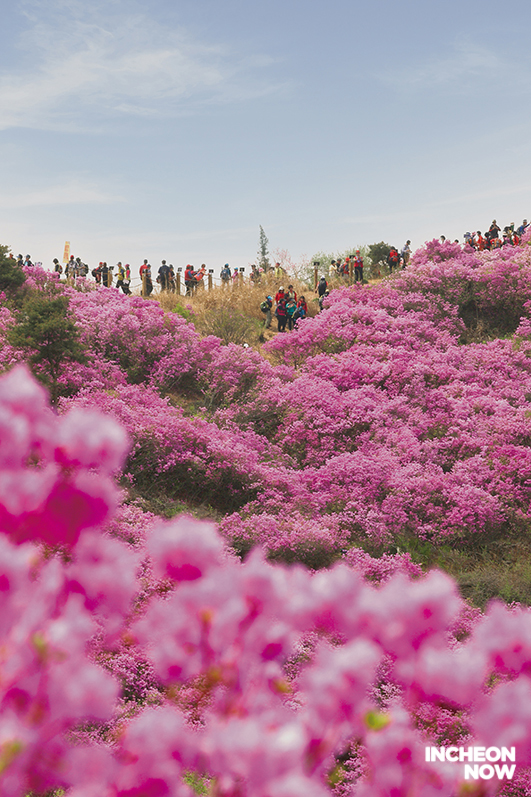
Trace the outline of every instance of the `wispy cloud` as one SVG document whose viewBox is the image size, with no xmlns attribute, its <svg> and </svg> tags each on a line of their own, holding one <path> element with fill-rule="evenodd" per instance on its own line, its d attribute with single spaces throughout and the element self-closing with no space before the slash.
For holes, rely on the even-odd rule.
<svg viewBox="0 0 531 797">
<path fill-rule="evenodd" d="M 40 190 L 22 191 L 14 190 L 7 195 L 0 195 L 0 209 L 17 209 L 48 206 L 80 204 L 113 204 L 127 201 L 123 196 L 110 194 L 96 185 L 79 181 L 69 181 L 65 183 L 53 185 Z"/>
<path fill-rule="evenodd" d="M 497 80 L 511 69 L 510 65 L 496 53 L 466 37 L 459 37 L 455 42 L 449 54 L 442 57 L 435 57 L 422 64 L 395 69 L 391 72 L 380 72 L 376 75 L 381 81 L 403 90 L 432 89 L 448 89 L 466 91 L 479 80 L 484 81 Z"/>
<path fill-rule="evenodd" d="M 279 87 L 270 81 L 264 71 L 270 62 L 264 57 L 240 59 L 223 46 L 197 42 L 185 30 L 164 26 L 136 9 L 133 3 L 114 2 L 82 4 L 75 0 L 67 2 L 58 1 L 26 5 L 27 28 L 20 40 L 21 57 L 12 68 L 0 74 L 0 128 L 21 127 L 62 130 L 92 129 L 117 116 L 167 118 L 191 109 L 201 103 L 238 101 L 276 91 Z"/>
</svg>

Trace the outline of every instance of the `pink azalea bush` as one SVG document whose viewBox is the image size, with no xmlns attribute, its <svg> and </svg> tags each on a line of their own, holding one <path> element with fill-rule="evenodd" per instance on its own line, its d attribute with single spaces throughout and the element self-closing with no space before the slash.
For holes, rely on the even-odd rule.
<svg viewBox="0 0 531 797">
<path fill-rule="evenodd" d="M 77 407 L 58 417 L 49 410 L 41 390 L 22 367 L 0 379 L 1 461 L 15 465 L 18 477 L 0 495 L 3 517 L 12 518 L 0 537 L 0 625 L 2 632 L 2 678 L 0 682 L 0 791 L 8 797 L 63 787 L 73 797 L 158 797 L 194 794 L 192 784 L 206 784 L 221 797 L 239 795 L 326 795 L 346 784 L 353 795 L 455 795 L 463 785 L 462 767 L 425 761 L 424 746 L 445 743 L 515 747 L 519 782 L 528 789 L 531 758 L 531 611 L 493 603 L 484 616 L 467 612 L 450 577 L 435 571 L 418 579 L 414 566 L 384 560 L 375 577 L 382 584 L 377 588 L 361 578 L 356 559 L 313 574 L 300 565 L 290 568 L 268 563 L 258 548 L 242 563 L 229 555 L 214 525 L 185 518 L 165 524 L 148 517 L 145 532 L 126 542 L 117 538 L 120 524 L 136 528 L 142 516 L 133 508 L 104 533 L 100 527 L 101 505 L 111 491 L 106 481 L 122 462 L 126 437 L 119 424 L 94 411 Z M 58 484 L 68 486 L 84 474 L 97 476 L 98 489 L 76 490 L 76 500 L 90 507 L 73 515 L 68 535 L 60 523 L 53 534 L 49 500 Z M 52 463 L 55 482 L 44 476 L 38 502 L 27 490 L 25 477 L 39 480 Z M 482 783 L 483 794 L 494 794 L 501 783 L 495 778 Z M 62 546 L 54 553 L 41 545 L 52 540 Z M 28 516 L 41 520 L 29 532 Z"/>
</svg>

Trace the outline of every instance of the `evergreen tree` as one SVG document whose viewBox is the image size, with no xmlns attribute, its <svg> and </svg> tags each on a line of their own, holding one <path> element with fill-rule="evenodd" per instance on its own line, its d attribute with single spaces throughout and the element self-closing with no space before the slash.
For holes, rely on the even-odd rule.
<svg viewBox="0 0 531 797">
<path fill-rule="evenodd" d="M 68 314 L 68 298 L 64 296 L 48 297 L 35 293 L 25 302 L 20 315 L 20 321 L 7 333 L 11 345 L 26 351 L 28 355 L 28 361 L 37 378 L 49 387 L 52 404 L 56 404 L 59 393 L 58 380 L 68 362 L 85 362 L 86 358 L 79 340 L 79 333 L 75 324 Z"/>
<path fill-rule="evenodd" d="M 25 281 L 25 275 L 14 259 L 8 257 L 9 247 L 0 244 L 0 290 L 8 294 L 14 293 Z"/>
<path fill-rule="evenodd" d="M 269 249 L 268 251 L 269 242 L 267 237 L 262 226 L 260 224 L 259 248 L 258 253 L 258 267 L 263 269 L 266 273 L 271 266 L 269 259 Z"/>
<path fill-rule="evenodd" d="M 368 250 L 369 254 L 372 264 L 377 265 L 383 265 L 386 263 L 387 257 L 392 247 L 388 244 L 382 241 L 381 242 L 372 244 L 368 246 Z"/>
</svg>

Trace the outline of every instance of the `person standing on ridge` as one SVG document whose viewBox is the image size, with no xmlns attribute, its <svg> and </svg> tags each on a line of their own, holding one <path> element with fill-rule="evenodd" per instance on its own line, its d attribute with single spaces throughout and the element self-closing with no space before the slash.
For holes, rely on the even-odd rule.
<svg viewBox="0 0 531 797">
<path fill-rule="evenodd" d="M 403 262 L 403 268 L 407 267 L 409 263 L 411 252 L 411 246 L 410 248 L 411 241 L 407 240 L 401 251 L 401 254 Z"/>
<path fill-rule="evenodd" d="M 153 289 L 153 285 L 151 275 L 151 267 L 146 258 L 143 263 L 139 270 L 140 277 L 142 281 L 142 290 L 144 293 L 144 285 L 145 287 L 145 295 L 148 296 L 152 293 Z"/>
<path fill-rule="evenodd" d="M 221 282 L 223 287 L 227 287 L 231 279 L 231 272 L 230 267 L 227 262 L 222 269 L 220 274 Z"/>
<path fill-rule="evenodd" d="M 356 250 L 354 261 L 354 272 L 355 282 L 359 282 L 363 283 L 363 259 L 360 253 L 360 250 Z"/>
<path fill-rule="evenodd" d="M 161 291 L 167 291 L 169 286 L 169 272 L 170 270 L 166 262 L 166 260 L 162 260 L 161 265 L 159 268 L 157 281 L 159 282 Z"/>
</svg>

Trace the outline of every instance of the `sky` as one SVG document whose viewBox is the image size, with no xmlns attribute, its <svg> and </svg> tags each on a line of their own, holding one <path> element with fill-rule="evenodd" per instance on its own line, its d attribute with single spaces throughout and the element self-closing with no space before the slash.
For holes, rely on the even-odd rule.
<svg viewBox="0 0 531 797">
<path fill-rule="evenodd" d="M 268 237 L 271 254 L 286 249 L 295 263 L 319 251 L 334 252 L 383 240 L 400 247 L 410 238 L 414 249 L 433 237 L 461 238 L 466 230 L 486 230 L 495 217 L 501 226 L 531 217 L 531 2 L 476 0 L 200 0 L 15 0 L 3 3 L 0 76 L 0 243 L 49 267 L 70 240 L 72 253 L 93 267 L 100 261 L 131 263 L 133 273 L 146 257 L 155 267 L 163 258 L 177 266 L 246 267 L 257 259 L 260 224 Z"/>
</svg>

